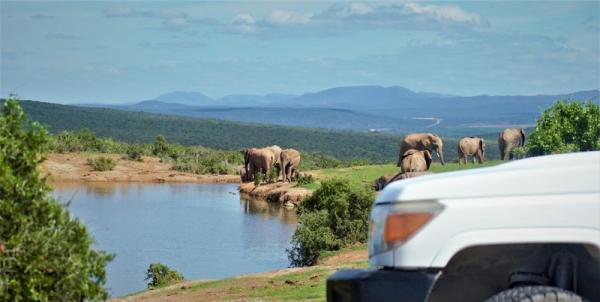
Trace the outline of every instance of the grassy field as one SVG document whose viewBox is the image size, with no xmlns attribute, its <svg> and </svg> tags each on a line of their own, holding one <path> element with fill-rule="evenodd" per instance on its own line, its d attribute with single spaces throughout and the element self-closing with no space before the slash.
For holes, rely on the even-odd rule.
<svg viewBox="0 0 600 302">
<path fill-rule="evenodd" d="M 393 164 L 389 164 L 385 165 L 377 165 L 359 166 L 344 168 L 335 168 L 310 171 L 307 172 L 313 174 L 317 181 L 311 184 L 303 185 L 303 187 L 314 190 L 320 187 L 319 181 L 324 179 L 337 178 L 341 178 L 348 179 L 352 182 L 366 185 L 370 185 L 379 177 L 383 175 L 388 175 L 398 173 L 400 169 Z M 430 171 L 436 173 L 448 172 L 460 170 L 494 166 L 503 162 L 499 160 L 490 160 L 485 162 L 482 164 L 474 164 L 460 165 L 457 163 L 446 163 L 446 165 L 442 165 L 437 162 L 433 163 L 430 168 Z"/>
<path fill-rule="evenodd" d="M 357 245 L 340 251 L 330 252 L 315 266 L 309 267 L 286 269 L 269 273 L 261 273 L 213 281 L 187 281 L 163 288 L 145 291 L 121 298 L 116 299 L 113 301 L 228 301 L 232 300 L 289 301 L 324 301 L 326 293 L 326 279 L 337 270 L 343 268 L 368 268 L 366 245 Z"/>
</svg>

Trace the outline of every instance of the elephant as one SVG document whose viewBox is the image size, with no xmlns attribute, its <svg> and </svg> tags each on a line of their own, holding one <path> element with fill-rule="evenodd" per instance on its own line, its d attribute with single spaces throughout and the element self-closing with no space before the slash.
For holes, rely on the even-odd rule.
<svg viewBox="0 0 600 302">
<path fill-rule="evenodd" d="M 414 172 L 398 173 L 393 175 L 387 176 L 381 176 L 373 182 L 373 187 L 375 191 L 379 191 L 383 190 L 386 186 L 395 181 L 405 179 L 421 176 L 433 174 L 432 172 L 428 171 L 425 171 L 421 172 Z"/>
<path fill-rule="evenodd" d="M 401 144 L 397 166 L 400 168 L 403 156 L 408 150 L 412 149 L 421 150 L 419 151 L 427 150 L 432 153 L 436 153 L 439 158 L 442 165 L 445 164 L 443 156 L 443 141 L 438 135 L 430 133 L 413 133 L 405 136 Z"/>
<path fill-rule="evenodd" d="M 501 160 L 505 160 L 506 158 L 513 159 L 513 154 L 511 154 L 511 150 L 516 147 L 523 147 L 525 143 L 525 133 L 524 129 L 520 128 L 507 128 L 500 133 L 498 140 L 499 149 L 500 153 Z"/>
<path fill-rule="evenodd" d="M 253 180 L 257 173 L 262 173 L 267 174 L 275 162 L 274 152 L 269 148 L 251 148 L 247 150 L 245 156 L 248 161 L 248 166 L 247 173 L 249 174 L 247 178 L 249 180 Z"/>
<path fill-rule="evenodd" d="M 301 157 L 299 152 L 294 149 L 286 149 L 281 152 L 280 158 L 281 168 L 281 173 L 283 182 L 291 181 L 292 177 L 298 173 L 299 169 L 300 161 Z"/>
<path fill-rule="evenodd" d="M 271 146 L 266 148 L 271 149 L 274 155 L 275 159 L 275 161 L 273 165 L 277 170 L 277 178 L 281 173 L 281 156 L 282 150 L 279 146 L 275 145 Z"/>
<path fill-rule="evenodd" d="M 468 157 L 472 155 L 473 163 L 476 163 L 476 157 L 480 164 L 484 162 L 485 148 L 485 142 L 483 138 L 475 137 L 463 137 L 459 142 L 457 148 L 459 163 L 460 165 L 463 161 L 467 165 Z"/>
<path fill-rule="evenodd" d="M 256 148 L 248 148 L 244 150 L 244 168 L 246 172 L 248 177 L 247 178 L 248 181 L 252 180 L 250 176 L 251 176 L 250 165 L 250 160 L 252 152 L 253 152 L 258 149 Z"/>
<path fill-rule="evenodd" d="M 401 161 L 401 169 L 403 173 L 410 172 L 421 172 L 428 171 L 432 161 L 431 153 L 427 150 L 420 150 L 410 149 L 403 154 Z"/>
</svg>

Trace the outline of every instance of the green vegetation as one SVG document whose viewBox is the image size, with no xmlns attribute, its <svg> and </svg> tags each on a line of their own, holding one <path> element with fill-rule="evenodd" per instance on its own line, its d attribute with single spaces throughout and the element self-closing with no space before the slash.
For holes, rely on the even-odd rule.
<svg viewBox="0 0 600 302">
<path fill-rule="evenodd" d="M 544 111 L 538 121 L 534 132 L 530 135 L 526 145 L 528 155 L 534 156 L 546 154 L 571 152 L 600 150 L 600 106 L 590 101 L 584 103 L 559 101 L 556 104 Z"/>
<path fill-rule="evenodd" d="M 88 158 L 87 160 L 87 164 L 91 167 L 93 171 L 109 171 L 113 169 L 116 164 L 111 158 L 100 156 L 101 157 L 93 158 Z"/>
<path fill-rule="evenodd" d="M 183 280 L 184 278 L 182 274 L 176 271 L 161 263 L 151 263 L 149 267 L 146 272 L 146 276 L 145 280 L 150 280 L 148 283 L 148 288 L 153 288 L 165 286 Z"/>
<path fill-rule="evenodd" d="M 153 155 L 158 156 L 160 157 L 168 154 L 169 148 L 166 138 L 162 135 L 160 133 L 156 138 L 154 142 L 153 149 Z"/>
<path fill-rule="evenodd" d="M 48 141 L 47 131 L 35 122 L 29 124 L 18 102 L 12 99 L 5 102 L 0 119 L 0 301 L 72 301 L 105 300 L 109 297 L 103 287 L 106 281 L 105 265 L 114 257 L 104 252 L 92 249 L 93 241 L 84 225 L 79 221 L 71 217 L 67 209 L 48 196 L 50 189 L 38 173 L 37 168 Z"/>
<path fill-rule="evenodd" d="M 80 107 L 29 101 L 23 101 L 23 107 L 33 119 L 47 126 L 52 133 L 59 133 L 64 130 L 78 131 L 79 129 L 88 128 L 95 132 L 98 136 L 111 137 L 119 141 L 129 142 L 154 143 L 157 133 L 167 133 L 170 142 L 187 146 L 200 145 L 210 148 L 236 151 L 255 146 L 268 146 L 276 144 L 284 148 L 293 148 L 302 151 L 302 170 L 311 170 L 326 167 L 335 167 L 333 163 L 323 164 L 324 155 L 332 156 L 342 161 L 365 160 L 374 163 L 388 163 L 396 161 L 401 135 L 366 133 L 305 128 L 242 123 L 216 120 L 122 111 L 118 110 Z M 444 137 L 445 153 L 449 160 L 455 155 L 458 138 Z M 498 158 L 499 154 L 496 139 L 498 134 L 494 134 L 494 139 L 487 142 L 486 157 L 491 158 Z M 310 160 L 313 153 L 321 159 Z"/>
<path fill-rule="evenodd" d="M 255 174 L 254 179 L 254 185 L 257 186 L 258 186 L 263 183 L 266 177 L 264 173 L 260 172 L 259 172 Z"/>
<path fill-rule="evenodd" d="M 346 260 L 342 258 L 336 261 L 329 257 L 349 255 L 357 251 L 366 249 L 366 245 L 356 245 L 333 252 L 327 252 L 322 254 L 321 260 L 328 262 L 326 267 L 318 265 L 298 271 L 278 272 L 274 274 L 258 274 L 212 281 L 202 281 L 187 285 L 142 292 L 129 298 L 136 299 L 158 300 L 165 297 L 177 297 L 182 300 L 212 301 L 217 297 L 221 300 L 252 300 L 257 299 L 267 301 L 325 301 L 327 278 L 338 269 L 345 268 L 368 268 L 368 259 L 364 258 L 356 260 Z"/>
<path fill-rule="evenodd" d="M 126 156 L 123 158 L 129 160 L 142 162 L 143 161 L 142 156 L 145 152 L 145 147 L 138 144 L 132 144 L 127 146 L 126 151 Z"/>
<path fill-rule="evenodd" d="M 321 180 L 337 178 L 340 179 L 345 179 L 355 184 L 369 186 L 379 177 L 383 175 L 391 175 L 400 172 L 400 168 L 393 164 L 389 164 L 385 165 L 376 165 L 358 166 L 342 168 L 331 168 L 308 172 L 314 174 L 315 178 L 314 182 L 305 184 L 298 182 L 298 186 L 313 190 L 319 189 Z M 432 163 L 429 171 L 436 173 L 448 172 L 460 170 L 494 166 L 503 162 L 499 160 L 488 160 L 481 164 L 474 164 L 470 163 L 466 165 L 461 165 L 457 163 L 446 163 L 444 166 L 437 162 Z"/>
<path fill-rule="evenodd" d="M 321 181 L 321 187 L 300 205 L 299 212 L 299 225 L 294 234 L 291 243 L 292 247 L 287 252 L 292 266 L 303 266 L 315 264 L 323 251 L 337 250 L 342 247 L 357 243 L 365 242 L 367 238 L 369 212 L 375 197 L 374 192 L 365 186 L 353 184 L 348 179 L 333 179 Z"/>
<path fill-rule="evenodd" d="M 309 174 L 301 174 L 298 179 L 296 183 L 300 186 L 307 186 L 313 184 L 315 181 L 313 175 Z"/>
</svg>

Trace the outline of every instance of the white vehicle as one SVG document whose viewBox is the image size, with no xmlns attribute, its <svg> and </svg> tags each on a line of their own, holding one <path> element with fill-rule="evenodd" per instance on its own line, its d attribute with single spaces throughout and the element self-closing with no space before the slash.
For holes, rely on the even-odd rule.
<svg viewBox="0 0 600 302">
<path fill-rule="evenodd" d="M 589 301 L 600 301 L 600 152 L 584 152 L 530 158 L 492 167 L 413 178 L 392 183 L 380 193 L 372 209 L 369 242 L 370 270 L 341 270 L 327 280 L 327 301 Z"/>
</svg>

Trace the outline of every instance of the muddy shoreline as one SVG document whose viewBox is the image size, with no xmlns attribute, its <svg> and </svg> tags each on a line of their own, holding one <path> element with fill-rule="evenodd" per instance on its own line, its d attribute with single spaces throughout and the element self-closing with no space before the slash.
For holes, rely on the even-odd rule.
<svg viewBox="0 0 600 302">
<path fill-rule="evenodd" d="M 40 171 L 43 176 L 46 176 L 49 182 L 142 182 L 161 183 L 165 182 L 174 183 L 239 183 L 241 178 L 237 175 L 202 175 L 171 170 L 171 164 L 167 163 L 161 163 L 159 158 L 155 157 L 143 156 L 141 162 L 123 159 L 121 154 L 77 153 L 65 153 L 63 154 L 51 153 L 46 155 L 46 160 L 40 164 Z M 93 171 L 87 163 L 87 158 L 95 158 L 101 156 L 111 158 L 116 164 L 112 171 Z"/>
</svg>

